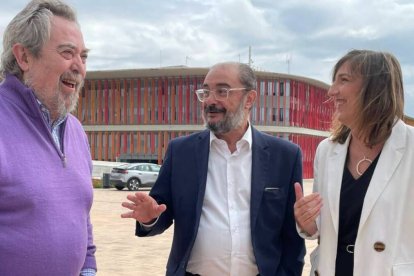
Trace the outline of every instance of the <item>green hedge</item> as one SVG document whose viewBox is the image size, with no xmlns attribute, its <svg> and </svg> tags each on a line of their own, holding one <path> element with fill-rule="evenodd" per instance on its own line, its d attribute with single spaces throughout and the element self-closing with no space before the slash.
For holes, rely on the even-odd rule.
<svg viewBox="0 0 414 276">
<path fill-rule="evenodd" d="M 92 182 L 93 188 L 102 188 L 103 184 L 101 179 L 92 179 Z"/>
</svg>

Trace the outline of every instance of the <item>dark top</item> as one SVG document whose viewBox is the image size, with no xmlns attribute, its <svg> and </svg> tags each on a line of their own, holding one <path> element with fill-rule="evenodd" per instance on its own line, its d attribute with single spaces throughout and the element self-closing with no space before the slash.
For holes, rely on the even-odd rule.
<svg viewBox="0 0 414 276">
<path fill-rule="evenodd" d="M 353 246 L 348 246 L 349 245 L 354 245 L 356 240 L 360 218 L 365 196 L 380 154 L 375 158 L 373 162 L 363 174 L 358 179 L 354 179 L 347 166 L 349 155 L 348 153 L 345 163 L 341 187 L 339 213 L 339 224 L 338 243 L 335 274 L 337 276 L 352 276 L 353 272 L 354 254 L 347 252 L 347 246 L 349 251 L 353 251 L 354 250 Z"/>
</svg>

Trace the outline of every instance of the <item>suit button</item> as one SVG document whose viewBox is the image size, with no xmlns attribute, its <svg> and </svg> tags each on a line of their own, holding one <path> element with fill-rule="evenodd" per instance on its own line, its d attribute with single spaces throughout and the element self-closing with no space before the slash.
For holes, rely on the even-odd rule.
<svg viewBox="0 0 414 276">
<path fill-rule="evenodd" d="M 376 242 L 374 245 L 374 250 L 378 252 L 381 252 L 385 250 L 385 244 L 381 242 Z"/>
<path fill-rule="evenodd" d="M 320 276 L 319 272 L 316 270 L 315 271 L 315 276 Z"/>
</svg>

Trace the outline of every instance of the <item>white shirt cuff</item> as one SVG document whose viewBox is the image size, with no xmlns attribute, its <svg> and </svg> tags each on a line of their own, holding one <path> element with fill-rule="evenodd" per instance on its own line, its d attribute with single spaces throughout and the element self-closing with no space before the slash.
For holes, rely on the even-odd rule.
<svg viewBox="0 0 414 276">
<path fill-rule="evenodd" d="M 151 230 L 151 229 L 158 221 L 159 217 L 157 217 L 154 222 L 150 224 L 146 224 L 139 222 L 139 223 L 144 230 Z"/>
</svg>

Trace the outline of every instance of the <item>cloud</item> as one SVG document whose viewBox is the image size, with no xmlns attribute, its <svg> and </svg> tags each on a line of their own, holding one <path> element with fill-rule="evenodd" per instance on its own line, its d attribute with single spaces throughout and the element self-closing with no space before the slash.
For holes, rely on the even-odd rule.
<svg viewBox="0 0 414 276">
<path fill-rule="evenodd" d="M 392 52 L 399 60 L 403 68 L 406 96 L 406 113 L 414 117 L 414 52 L 411 47 L 414 43 L 414 3 L 409 0 L 316 0 L 312 1 L 300 0 L 281 1 L 267 0 L 174 0 L 167 1 L 114 0 L 66 0 L 77 10 L 87 46 L 92 49 L 88 61 L 88 70 L 102 70 L 183 65 L 198 67 L 205 67 L 221 61 L 235 61 L 248 62 L 250 45 L 253 64 L 256 69 L 304 76 L 330 83 L 332 67 L 339 58 L 351 49 L 368 49 Z M 28 2 L 25 0 L 16 0 L 3 3 L 0 13 L 0 35 L 11 18 Z"/>
</svg>

